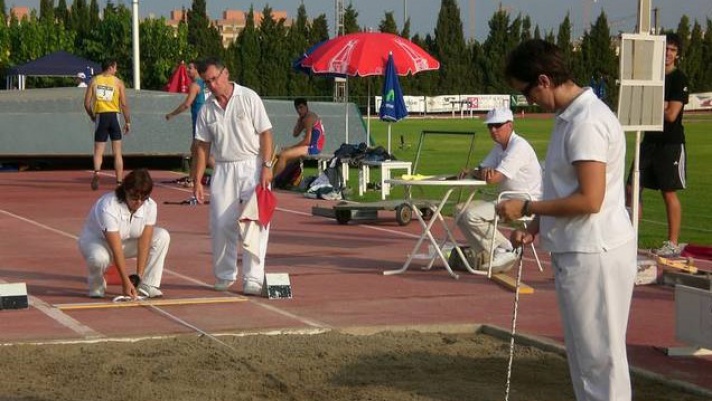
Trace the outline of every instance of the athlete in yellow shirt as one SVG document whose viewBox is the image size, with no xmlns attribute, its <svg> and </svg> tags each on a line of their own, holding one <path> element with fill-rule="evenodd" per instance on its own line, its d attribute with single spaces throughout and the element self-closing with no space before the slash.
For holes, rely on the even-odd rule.
<svg viewBox="0 0 712 401">
<path fill-rule="evenodd" d="M 97 190 L 99 186 L 99 172 L 101 168 L 107 140 L 111 139 L 117 185 L 121 184 L 123 175 L 122 140 L 122 132 L 127 135 L 130 131 L 131 121 L 129 108 L 125 92 L 125 86 L 121 79 L 115 76 L 117 69 L 117 60 L 109 59 L 102 63 L 102 73 L 92 79 L 85 93 L 84 106 L 88 115 L 95 124 L 93 162 L 94 171 L 91 183 L 92 190 Z M 124 122 L 123 131 L 119 122 L 118 113 L 123 114 Z"/>
</svg>

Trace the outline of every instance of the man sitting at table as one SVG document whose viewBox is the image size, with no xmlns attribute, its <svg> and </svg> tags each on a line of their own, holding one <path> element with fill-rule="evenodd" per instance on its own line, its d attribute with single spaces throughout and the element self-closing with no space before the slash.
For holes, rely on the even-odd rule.
<svg viewBox="0 0 712 401">
<path fill-rule="evenodd" d="M 540 200 L 542 193 L 542 169 L 535 152 L 530 144 L 523 138 L 514 132 L 513 114 L 509 108 L 497 108 L 488 112 L 485 123 L 492 139 L 495 143 L 492 149 L 476 169 L 470 171 L 464 170 L 460 173 L 459 178 L 473 177 L 485 181 L 489 184 L 498 184 L 498 191 L 513 191 L 528 192 L 533 200 Z M 457 223 L 472 249 L 477 253 L 483 252 L 489 258 L 491 241 L 495 215 L 495 201 L 474 201 L 462 212 L 462 204 L 457 206 L 456 213 L 463 213 Z M 492 272 L 502 272 L 511 269 L 518 257 L 510 242 L 501 232 L 497 232 L 494 241 L 494 258 L 492 262 Z M 487 269 L 490 262 L 486 262 L 480 269 Z"/>
<path fill-rule="evenodd" d="M 297 138 L 303 131 L 305 133 L 304 137 L 296 144 L 282 150 L 277 156 L 277 162 L 274 168 L 274 177 L 277 177 L 286 167 L 289 162 L 296 160 L 303 156 L 319 154 L 323 149 L 325 142 L 325 132 L 323 124 L 318 115 L 314 112 L 309 110 L 308 104 L 306 98 L 298 98 L 294 100 L 294 106 L 298 116 L 292 135 Z"/>
</svg>

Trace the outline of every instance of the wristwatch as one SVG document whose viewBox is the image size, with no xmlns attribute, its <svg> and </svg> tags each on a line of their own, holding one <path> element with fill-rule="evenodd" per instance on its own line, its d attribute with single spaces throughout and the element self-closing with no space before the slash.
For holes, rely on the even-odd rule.
<svg viewBox="0 0 712 401">
<path fill-rule="evenodd" d="M 264 161 L 262 164 L 264 168 L 272 169 L 274 163 L 271 161 Z"/>
</svg>

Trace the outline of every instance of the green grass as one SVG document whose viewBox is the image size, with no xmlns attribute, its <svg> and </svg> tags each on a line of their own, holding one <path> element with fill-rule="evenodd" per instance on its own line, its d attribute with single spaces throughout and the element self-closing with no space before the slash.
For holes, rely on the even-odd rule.
<svg viewBox="0 0 712 401">
<path fill-rule="evenodd" d="M 706 137 L 712 130 L 712 114 L 693 115 L 687 114 L 684 121 L 686 131 L 688 159 L 687 189 L 678 193 L 684 210 L 680 242 L 712 245 L 712 209 L 705 194 L 708 188 L 712 188 L 712 142 Z M 421 131 L 476 131 L 475 143 L 470 166 L 477 165 L 491 148 L 493 143 L 480 119 L 427 119 L 409 118 L 392 125 L 392 152 L 398 160 L 414 161 Z M 465 166 L 469 147 L 469 138 L 461 136 L 440 135 L 426 137 L 419 162 L 418 174 L 445 174 L 458 172 Z M 643 190 L 644 214 L 639 226 L 639 247 L 646 248 L 657 246 L 667 238 L 667 225 L 664 204 L 658 191 Z M 551 117 L 517 116 L 515 130 L 529 140 L 540 159 L 544 159 L 553 121 Z M 371 125 L 372 137 L 377 145 L 387 146 L 387 124 L 372 118 Z M 357 195 L 357 171 L 351 169 L 349 185 L 352 189 L 351 200 L 374 201 L 380 199 L 380 192 L 369 192 L 359 199 Z M 414 198 L 439 199 L 441 191 L 437 190 L 413 192 Z M 634 154 L 635 133 L 628 133 L 628 166 L 631 162 Z M 391 195 L 392 200 L 403 196 L 402 188 L 395 188 Z M 373 168 L 371 175 L 372 182 L 379 178 L 380 171 Z M 404 149 L 400 148 L 400 135 L 409 146 Z M 485 190 L 484 197 L 492 196 L 493 188 Z M 306 171 L 307 175 L 314 172 Z"/>
</svg>

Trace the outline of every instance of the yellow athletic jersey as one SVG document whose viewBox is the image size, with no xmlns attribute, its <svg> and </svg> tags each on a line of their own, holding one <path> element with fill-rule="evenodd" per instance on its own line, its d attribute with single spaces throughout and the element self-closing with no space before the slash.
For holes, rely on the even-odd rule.
<svg viewBox="0 0 712 401">
<path fill-rule="evenodd" d="M 100 74 L 94 78 L 94 113 L 97 114 L 111 112 L 120 112 L 119 86 L 117 84 L 117 79 L 113 76 L 106 76 Z"/>
</svg>

